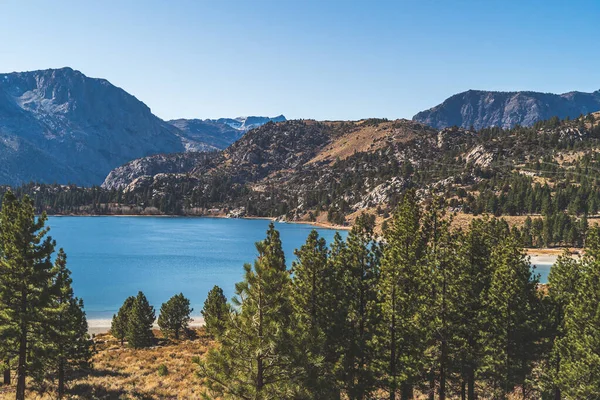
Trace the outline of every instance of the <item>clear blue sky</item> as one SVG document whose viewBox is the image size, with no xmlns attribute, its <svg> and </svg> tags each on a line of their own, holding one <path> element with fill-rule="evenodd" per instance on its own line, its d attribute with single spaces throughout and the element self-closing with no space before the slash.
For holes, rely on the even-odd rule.
<svg viewBox="0 0 600 400">
<path fill-rule="evenodd" d="M 225 116 L 285 114 L 288 118 L 353 119 L 368 117 L 409 118 L 419 111 L 436 105 L 452 94 L 469 89 L 508 90 L 532 90 L 548 92 L 600 90 L 600 0 L 495 1 L 491 0 L 461 1 L 440 0 L 388 1 L 299 0 L 255 1 L 176 1 L 0 0 L 0 73 L 69 66 L 93 77 L 105 78 L 138 97 L 162 118 L 213 118 Z"/>
</svg>

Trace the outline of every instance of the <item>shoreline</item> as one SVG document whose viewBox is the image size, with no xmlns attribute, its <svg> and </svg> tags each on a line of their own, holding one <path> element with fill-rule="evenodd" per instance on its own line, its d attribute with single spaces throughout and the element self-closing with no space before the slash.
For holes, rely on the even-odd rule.
<svg viewBox="0 0 600 400">
<path fill-rule="evenodd" d="M 297 224 L 310 225 L 318 228 L 336 230 L 344 230 L 348 231 L 352 228 L 351 226 L 335 225 L 321 222 L 305 221 L 280 221 L 275 217 L 269 217 L 251 216 L 231 218 L 224 215 L 196 215 L 192 214 L 186 215 L 145 214 L 47 214 L 48 217 L 92 217 L 96 218 L 107 217 L 136 217 L 145 218 L 149 217 L 164 218 L 203 218 L 226 219 L 258 220 L 269 220 L 275 222 L 289 224 Z"/>
<path fill-rule="evenodd" d="M 111 325 L 112 319 L 102 318 L 87 318 L 88 326 L 88 334 L 104 334 L 109 332 Z M 204 320 L 202 316 L 196 316 L 192 318 L 188 326 L 191 328 L 199 328 L 204 326 Z M 160 329 L 156 322 L 153 325 L 153 329 Z"/>
</svg>

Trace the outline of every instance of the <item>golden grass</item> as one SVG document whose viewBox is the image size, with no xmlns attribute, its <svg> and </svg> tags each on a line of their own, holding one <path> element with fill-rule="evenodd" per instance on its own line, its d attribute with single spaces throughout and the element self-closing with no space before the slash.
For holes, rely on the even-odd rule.
<svg viewBox="0 0 600 400">
<path fill-rule="evenodd" d="M 341 161 L 347 158 L 358 152 L 372 152 L 386 146 L 388 138 L 392 138 L 395 142 L 405 142 L 415 137 L 414 126 L 401 119 L 396 121 L 383 122 L 376 125 L 368 125 L 364 126 L 360 123 L 356 123 L 354 128 L 350 132 L 335 139 L 321 150 L 316 156 L 307 163 L 323 162 L 334 163 L 338 157 Z"/>
<path fill-rule="evenodd" d="M 202 329 L 193 330 L 196 337 L 192 340 L 185 340 L 175 343 L 159 339 L 159 345 L 146 349 L 135 350 L 120 346 L 119 342 L 107 333 L 96 336 L 95 340 L 97 353 L 93 357 L 94 368 L 89 374 L 70 381 L 66 398 L 73 399 L 198 399 L 202 391 L 200 380 L 196 376 L 196 367 L 192 362 L 192 357 L 204 355 L 212 343 Z M 44 393 L 31 391 L 27 395 L 27 399 L 56 399 L 56 394 L 52 389 Z M 0 399 L 14 399 L 14 386 L 0 391 Z M 168 373 L 164 376 L 159 376 L 158 368 L 162 363 L 167 367 Z M 155 335 L 159 337 L 160 333 L 156 330 Z"/>
</svg>

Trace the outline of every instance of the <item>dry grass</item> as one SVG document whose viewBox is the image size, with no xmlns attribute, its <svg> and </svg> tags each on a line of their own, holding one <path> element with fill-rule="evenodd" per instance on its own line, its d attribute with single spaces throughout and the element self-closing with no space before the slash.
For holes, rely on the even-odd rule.
<svg viewBox="0 0 600 400">
<path fill-rule="evenodd" d="M 333 163 L 338 158 L 342 160 L 347 158 L 358 152 L 372 152 L 385 146 L 390 138 L 394 141 L 399 142 L 408 141 L 416 136 L 413 126 L 405 121 L 401 120 L 384 122 L 375 125 L 363 125 L 359 122 L 355 124 L 358 126 L 350 132 L 334 140 L 324 148 L 312 159 L 307 163 L 324 162 Z"/>
<path fill-rule="evenodd" d="M 196 369 L 191 360 L 195 356 L 202 356 L 212 344 L 206 336 L 203 329 L 194 330 L 194 339 L 173 343 L 159 338 L 160 333 L 156 331 L 158 345 L 147 349 L 135 350 L 121 347 L 117 340 L 108 334 L 97 335 L 95 339 L 97 353 L 93 357 L 94 368 L 90 373 L 69 382 L 67 399 L 199 399 L 202 390 L 200 382 L 195 373 Z M 27 399 L 56 399 L 56 394 L 52 391 L 43 392 L 28 392 Z M 14 386 L 0 392 L 0 399 L 14 399 Z M 159 376 L 158 368 L 162 363 L 167 367 L 168 373 L 164 376 Z"/>
</svg>

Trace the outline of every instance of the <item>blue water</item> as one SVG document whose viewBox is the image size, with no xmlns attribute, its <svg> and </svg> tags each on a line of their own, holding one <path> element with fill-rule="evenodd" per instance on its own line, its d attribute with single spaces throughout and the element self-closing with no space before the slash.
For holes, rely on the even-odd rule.
<svg viewBox="0 0 600 400">
<path fill-rule="evenodd" d="M 264 220 L 217 219 L 213 218 L 125 217 L 50 217 L 48 224 L 51 228 L 50 234 L 67 253 L 68 265 L 72 272 L 75 295 L 83 299 L 88 318 L 110 318 L 118 309 L 126 297 L 137 294 L 141 289 L 158 312 L 161 304 L 175 294 L 181 292 L 190 299 L 194 310 L 193 315 L 199 315 L 208 291 L 215 285 L 221 286 L 229 299 L 234 294 L 234 284 L 243 279 L 243 264 L 252 262 L 256 256 L 255 242 L 264 239 L 269 222 Z M 280 232 L 288 266 L 294 259 L 293 250 L 302 245 L 313 227 L 308 225 L 275 223 Z M 333 238 L 335 230 L 317 229 L 329 244 Z M 341 232 L 344 238 L 347 232 Z"/>
<path fill-rule="evenodd" d="M 547 283 L 548 281 L 548 276 L 552 265 L 550 264 L 537 264 L 533 266 L 535 267 L 533 270 L 534 274 L 539 274 L 540 276 L 540 283 Z"/>
</svg>

